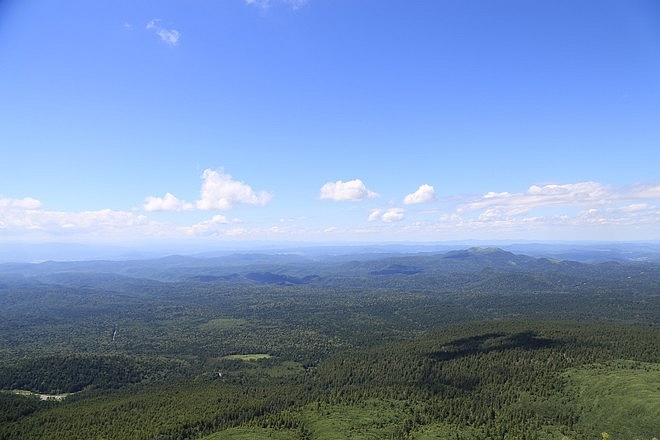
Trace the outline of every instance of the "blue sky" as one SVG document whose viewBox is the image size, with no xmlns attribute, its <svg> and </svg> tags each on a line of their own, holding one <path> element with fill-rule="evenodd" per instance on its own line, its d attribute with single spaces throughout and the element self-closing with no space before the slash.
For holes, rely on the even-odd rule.
<svg viewBox="0 0 660 440">
<path fill-rule="evenodd" d="M 291 242 L 364 242 L 476 240 L 660 240 L 660 4 L 655 1 L 547 1 L 461 0 L 396 1 L 352 0 L 203 0 L 27 2 L 3 0 L 0 6 L 0 241 L 138 244 L 153 241 L 215 243 L 262 241 Z"/>
</svg>

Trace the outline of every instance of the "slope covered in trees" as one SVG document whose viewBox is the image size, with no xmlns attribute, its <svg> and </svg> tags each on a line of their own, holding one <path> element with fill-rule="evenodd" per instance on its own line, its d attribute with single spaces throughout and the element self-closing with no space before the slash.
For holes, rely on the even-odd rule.
<svg viewBox="0 0 660 440">
<path fill-rule="evenodd" d="M 172 258 L 159 261 L 55 263 L 28 266 L 0 265 L 0 438 L 411 438 L 570 438 L 598 438 L 604 430 L 613 438 L 650 439 L 658 434 L 660 363 L 660 266 L 650 263 L 610 263 L 588 264 L 528 257 L 493 249 L 469 249 L 444 253 L 320 261 L 254 255 L 225 264 L 217 259 Z M 47 394 L 74 393 L 59 403 L 15 394 L 18 390 Z"/>
</svg>

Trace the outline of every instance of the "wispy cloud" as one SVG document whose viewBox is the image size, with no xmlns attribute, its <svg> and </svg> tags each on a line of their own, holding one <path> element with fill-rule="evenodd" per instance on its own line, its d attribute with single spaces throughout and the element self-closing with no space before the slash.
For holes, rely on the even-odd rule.
<svg viewBox="0 0 660 440">
<path fill-rule="evenodd" d="M 20 199 L 0 198 L 0 209 L 21 209 L 30 210 L 39 209 L 42 205 L 40 201 L 29 197 L 25 197 L 27 198 Z"/>
<path fill-rule="evenodd" d="M 648 184 L 619 188 L 605 185 L 595 182 L 580 182 L 567 184 L 532 185 L 524 192 L 520 193 L 498 192 L 489 192 L 458 207 L 458 213 L 464 213 L 472 211 L 482 211 L 484 215 L 495 216 L 515 216 L 527 214 L 531 211 L 548 208 L 587 207 L 594 208 L 611 207 L 641 200 L 660 200 L 660 185 Z"/>
<path fill-rule="evenodd" d="M 660 199 L 660 184 L 638 184 L 629 188 L 623 192 L 623 198 L 636 199 Z"/>
<path fill-rule="evenodd" d="M 308 0 L 244 0 L 245 4 L 260 8 L 261 9 L 267 9 L 276 4 L 286 5 L 294 9 L 300 9 L 308 3 Z"/>
<path fill-rule="evenodd" d="M 614 187 L 595 182 L 580 182 L 565 184 L 532 185 L 524 192 L 519 193 L 501 192 L 490 192 L 458 205 L 454 212 L 441 215 L 436 226 L 436 231 L 469 234 L 487 231 L 492 234 L 508 234 L 519 236 L 541 234 L 553 231 L 558 234 L 581 231 L 583 235 L 571 238 L 592 238 L 607 231 L 601 228 L 624 228 L 630 233 L 642 229 L 647 231 L 655 225 L 660 224 L 660 208 L 651 202 L 660 200 L 660 185 L 652 184 L 643 184 L 625 187 Z M 607 235 L 598 237 L 606 239 Z"/>
<path fill-rule="evenodd" d="M 166 29 L 160 25 L 161 19 L 153 19 L 146 24 L 146 29 L 155 32 L 156 35 L 160 37 L 162 41 L 169 45 L 177 45 L 180 38 L 180 32 L 175 29 Z"/>
<path fill-rule="evenodd" d="M 163 197 L 148 196 L 143 207 L 144 211 L 177 211 L 204 210 L 228 210 L 237 205 L 246 204 L 263 206 L 271 200 L 272 195 L 264 191 L 257 193 L 248 184 L 233 179 L 231 175 L 216 170 L 206 169 L 201 176 L 203 181 L 200 193 L 200 199 L 194 203 L 179 199 L 169 192 Z"/>
<path fill-rule="evenodd" d="M 0 199 L 0 235 L 5 235 L 15 238 L 20 237 L 26 234 L 61 237 L 65 236 L 86 237 L 95 237 L 103 240 L 118 237 L 126 238 L 126 234 L 136 233 L 140 235 L 157 235 L 162 231 L 162 225 L 152 222 L 145 215 L 137 215 L 133 212 L 104 209 L 91 211 L 69 212 L 43 209 L 42 203 L 36 199 L 27 198 L 23 199 Z"/>
<path fill-rule="evenodd" d="M 423 184 L 413 193 L 406 195 L 403 201 L 404 204 L 413 204 L 426 203 L 431 202 L 436 200 L 435 190 L 433 186 L 427 184 Z"/>
<path fill-rule="evenodd" d="M 498 192 L 489 192 L 477 199 L 461 206 L 458 211 L 461 212 L 479 210 L 485 210 L 491 212 L 497 212 L 503 215 L 517 215 L 524 214 L 534 209 L 548 207 L 571 206 L 587 206 L 602 205 L 612 201 L 616 196 L 610 187 L 594 182 L 581 182 L 570 184 L 551 184 L 542 186 L 534 185 L 530 186 L 526 192 L 520 193 Z"/>
<path fill-rule="evenodd" d="M 209 237 L 239 239 L 262 239 L 272 237 L 282 237 L 289 236 L 296 233 L 294 230 L 276 225 L 268 227 L 253 227 L 231 226 L 234 221 L 229 222 L 221 216 L 215 216 L 210 220 L 193 225 L 191 228 L 184 228 L 183 230 L 186 235 L 191 236 Z"/>
<path fill-rule="evenodd" d="M 320 191 L 320 199 L 339 201 L 359 201 L 367 199 L 371 199 L 379 197 L 380 195 L 368 189 L 360 179 L 355 179 L 350 181 L 344 182 L 340 180 L 335 182 L 328 182 L 323 185 Z"/>
<path fill-rule="evenodd" d="M 184 228 L 184 233 L 188 235 L 218 235 L 223 227 L 229 223 L 228 219 L 222 215 L 214 215 L 211 219 L 200 222 L 193 225 L 187 228 Z"/>
</svg>

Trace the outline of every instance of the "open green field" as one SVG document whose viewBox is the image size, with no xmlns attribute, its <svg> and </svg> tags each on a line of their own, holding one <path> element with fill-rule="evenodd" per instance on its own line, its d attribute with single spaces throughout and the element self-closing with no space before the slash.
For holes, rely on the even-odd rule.
<svg viewBox="0 0 660 440">
<path fill-rule="evenodd" d="M 584 411 L 580 424 L 587 429 L 598 429 L 609 434 L 611 439 L 645 439 L 660 438 L 660 364 L 628 361 L 617 361 L 604 364 L 598 364 L 570 370 L 565 373 Z"/>
<path fill-rule="evenodd" d="M 299 433 L 291 430 L 278 430 L 263 428 L 251 427 L 253 428 L 231 428 L 205 437 L 201 440 L 297 440 L 300 438 Z"/>
<path fill-rule="evenodd" d="M 348 438 L 357 439 L 371 439 L 375 440 L 389 438 L 395 438 L 400 428 L 404 402 L 370 399 L 355 405 L 338 404 L 332 405 L 315 405 L 304 410 L 302 416 L 310 430 L 314 433 L 314 438 L 322 438 L 330 440 L 336 440 Z"/>
<path fill-rule="evenodd" d="M 353 439 L 360 440 L 374 440 L 408 438 L 412 440 L 430 440 L 455 439 L 457 434 L 465 438 L 476 438 L 482 433 L 478 430 L 439 423 L 420 426 L 416 421 L 416 409 L 412 408 L 410 402 L 398 400 L 367 399 L 354 404 L 331 404 L 311 405 L 304 409 L 301 417 L 313 438 L 333 440 Z"/>
<path fill-rule="evenodd" d="M 263 359 L 267 359 L 271 358 L 271 355 L 263 353 L 256 353 L 252 354 L 241 354 L 229 355 L 225 357 L 228 359 L 239 360 L 248 362 L 251 361 L 255 361 Z"/>
</svg>

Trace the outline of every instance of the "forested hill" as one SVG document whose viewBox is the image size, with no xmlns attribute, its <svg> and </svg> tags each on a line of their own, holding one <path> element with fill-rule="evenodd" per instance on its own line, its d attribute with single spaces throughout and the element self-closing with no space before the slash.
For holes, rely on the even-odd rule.
<svg viewBox="0 0 660 440">
<path fill-rule="evenodd" d="M 658 438 L 658 387 L 660 383 L 660 264 L 649 262 L 613 262 L 587 263 L 522 255 L 495 248 L 472 248 L 439 252 L 320 255 L 239 254 L 217 257 L 173 256 L 152 260 L 61 262 L 0 265 L 0 439 L 273 439 L 381 438 L 386 439 L 595 439 L 608 432 L 613 440 Z M 53 395 L 63 401 L 40 401 L 33 393 Z"/>
<path fill-rule="evenodd" d="M 660 270 L 660 263 L 632 261 L 591 263 L 535 257 L 513 253 L 497 248 L 474 248 L 438 253 L 392 254 L 373 253 L 330 255 L 269 254 L 265 253 L 234 254 L 220 257 L 208 257 L 172 256 L 155 259 L 120 261 L 93 261 L 26 263 L 10 263 L 0 264 L 0 276 L 19 275 L 34 279 L 51 281 L 61 279 L 63 274 L 113 274 L 126 277 L 167 281 L 213 281 L 294 284 L 321 282 L 326 278 L 381 277 L 450 274 L 472 274 L 480 272 L 503 273 L 528 273 L 613 279 L 656 278 Z"/>
</svg>

